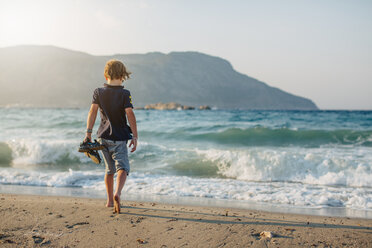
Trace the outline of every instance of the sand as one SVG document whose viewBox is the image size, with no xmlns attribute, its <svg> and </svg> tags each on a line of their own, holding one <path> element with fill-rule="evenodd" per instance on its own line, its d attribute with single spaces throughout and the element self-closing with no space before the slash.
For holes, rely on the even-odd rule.
<svg viewBox="0 0 372 248">
<path fill-rule="evenodd" d="M 207 207 L 186 206 L 155 203 L 122 201 L 122 214 L 113 214 L 112 209 L 104 207 L 105 201 L 100 199 L 0 194 L 0 247 L 7 247 L 165 247 L 337 247 L 372 247 L 372 220 L 365 219 L 329 217 L 273 213 L 260 211 Z M 267 231 L 273 234 L 273 238 L 261 238 L 259 234 L 263 231 Z"/>
</svg>

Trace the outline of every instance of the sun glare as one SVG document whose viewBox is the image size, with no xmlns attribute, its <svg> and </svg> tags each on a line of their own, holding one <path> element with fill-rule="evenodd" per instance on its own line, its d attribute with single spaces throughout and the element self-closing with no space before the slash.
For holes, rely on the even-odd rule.
<svg viewBox="0 0 372 248">
<path fill-rule="evenodd" d="M 53 19 L 51 18 L 51 14 L 44 10 L 38 6 L 32 4 L 31 3 L 15 4 L 3 6 L 5 4 L 2 4 L 0 12 L 0 46 L 6 46 L 18 44 L 28 44 L 37 43 L 42 40 L 50 33 L 53 22 Z"/>
</svg>

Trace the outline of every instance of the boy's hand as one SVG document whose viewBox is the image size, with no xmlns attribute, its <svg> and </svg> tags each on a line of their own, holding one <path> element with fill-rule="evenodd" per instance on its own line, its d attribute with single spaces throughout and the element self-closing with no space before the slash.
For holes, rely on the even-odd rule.
<svg viewBox="0 0 372 248">
<path fill-rule="evenodd" d="M 86 133 L 86 135 L 84 139 L 84 142 L 89 141 L 91 141 L 91 133 Z"/>
<path fill-rule="evenodd" d="M 136 150 L 137 144 L 137 138 L 135 137 L 134 136 L 131 140 L 130 145 L 129 143 L 129 147 L 132 147 L 131 152 L 134 152 Z"/>
</svg>

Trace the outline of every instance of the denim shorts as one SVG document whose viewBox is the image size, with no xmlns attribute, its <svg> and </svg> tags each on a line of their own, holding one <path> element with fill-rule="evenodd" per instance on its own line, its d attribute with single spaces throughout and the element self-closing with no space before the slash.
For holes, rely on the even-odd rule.
<svg viewBox="0 0 372 248">
<path fill-rule="evenodd" d="M 106 174 L 114 174 L 120 170 L 125 170 L 128 176 L 129 175 L 130 169 L 130 168 L 128 156 L 127 141 L 114 141 L 100 138 L 99 140 L 101 144 L 102 144 L 106 147 L 102 150 L 103 157 L 105 164 L 106 170 Z"/>
</svg>

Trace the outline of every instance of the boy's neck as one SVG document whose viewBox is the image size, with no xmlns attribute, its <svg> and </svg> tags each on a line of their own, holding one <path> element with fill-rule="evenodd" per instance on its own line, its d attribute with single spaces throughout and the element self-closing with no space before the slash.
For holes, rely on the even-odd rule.
<svg viewBox="0 0 372 248">
<path fill-rule="evenodd" d="M 121 86 L 122 82 L 122 80 L 118 79 L 110 80 L 112 79 L 107 79 L 107 84 L 114 86 Z"/>
</svg>

